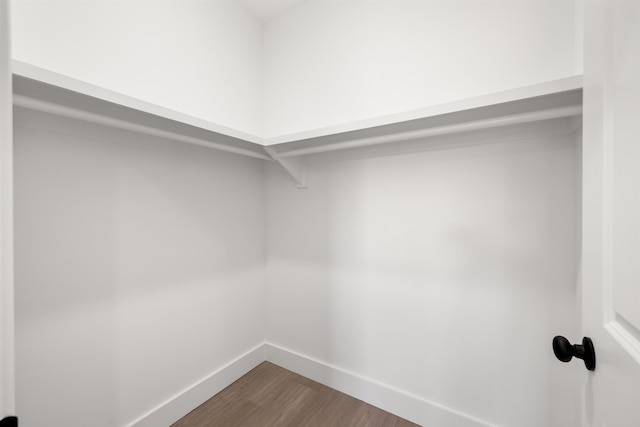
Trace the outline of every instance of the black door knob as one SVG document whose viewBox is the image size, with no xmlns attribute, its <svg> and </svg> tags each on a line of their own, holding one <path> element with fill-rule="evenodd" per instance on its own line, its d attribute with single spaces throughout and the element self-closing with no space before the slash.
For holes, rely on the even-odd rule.
<svg viewBox="0 0 640 427">
<path fill-rule="evenodd" d="M 574 357 L 582 359 L 587 369 L 591 371 L 595 370 L 596 360 L 594 347 L 592 341 L 589 337 L 584 337 L 582 341 L 582 345 L 577 344 L 573 345 L 564 337 L 560 336 L 553 337 L 553 350 L 557 359 L 563 362 L 569 362 Z"/>
</svg>

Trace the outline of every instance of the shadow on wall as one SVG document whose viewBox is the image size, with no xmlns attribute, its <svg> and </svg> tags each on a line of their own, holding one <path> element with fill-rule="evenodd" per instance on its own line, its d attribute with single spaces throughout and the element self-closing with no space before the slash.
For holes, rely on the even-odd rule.
<svg viewBox="0 0 640 427">
<path fill-rule="evenodd" d="M 99 426 L 125 425 L 263 341 L 263 271 L 264 256 L 262 163 L 258 160 L 178 144 L 32 112 L 17 111 L 16 120 L 16 244 L 17 406 L 24 425 Z"/>
<path fill-rule="evenodd" d="M 549 343 L 558 328 L 575 329 L 576 198 L 575 143 L 571 136 L 542 137 L 533 139 L 388 156 L 324 156 L 309 160 L 309 189 L 297 190 L 277 169 L 268 170 L 268 234 L 269 314 L 268 341 L 339 368 L 498 425 L 573 425 L 577 414 L 571 404 L 561 407 L 550 402 L 549 394 L 572 393 L 570 373 L 556 371 Z"/>
</svg>

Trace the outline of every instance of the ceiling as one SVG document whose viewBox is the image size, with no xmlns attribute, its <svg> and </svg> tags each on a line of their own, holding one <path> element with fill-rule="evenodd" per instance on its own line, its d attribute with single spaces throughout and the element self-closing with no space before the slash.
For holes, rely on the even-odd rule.
<svg viewBox="0 0 640 427">
<path fill-rule="evenodd" d="M 261 21 L 266 22 L 280 15 L 302 3 L 303 3 L 309 0 L 235 0 Z"/>
</svg>

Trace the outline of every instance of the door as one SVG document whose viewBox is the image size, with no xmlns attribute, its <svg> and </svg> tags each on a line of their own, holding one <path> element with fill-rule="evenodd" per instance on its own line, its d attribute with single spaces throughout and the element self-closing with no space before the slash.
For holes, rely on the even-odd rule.
<svg viewBox="0 0 640 427">
<path fill-rule="evenodd" d="M 584 335 L 591 337 L 595 346 L 597 362 L 596 371 L 584 374 L 582 426 L 632 427 L 640 426 L 640 0 L 587 0 L 585 4 L 585 18 L 583 146 L 583 242 L 582 265 L 583 301 L 582 315 Z"/>
<path fill-rule="evenodd" d="M 14 333 L 13 310 L 13 221 L 12 166 L 13 162 L 12 145 L 12 107 L 11 62 L 9 28 L 9 0 L 0 0 L 0 424 L 4 426 L 14 425 L 15 419 L 7 417 L 14 414 L 15 409 L 14 376 Z"/>
</svg>

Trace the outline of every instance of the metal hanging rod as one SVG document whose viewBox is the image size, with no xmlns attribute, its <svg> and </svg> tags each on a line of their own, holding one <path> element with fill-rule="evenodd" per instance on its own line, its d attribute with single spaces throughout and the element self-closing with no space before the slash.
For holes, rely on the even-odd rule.
<svg viewBox="0 0 640 427">
<path fill-rule="evenodd" d="M 265 154 L 214 142 L 152 127 L 85 111 L 19 95 L 13 95 L 13 105 L 25 108 L 58 115 L 70 118 L 113 127 L 177 141 L 233 153 L 252 157 L 260 159 L 272 161 L 273 159 L 265 153 Z"/>
<path fill-rule="evenodd" d="M 471 131 L 486 129 L 503 126 L 567 117 L 577 116 L 582 113 L 582 105 L 570 106 L 548 109 L 493 118 L 453 124 L 391 134 L 358 139 L 305 148 L 301 148 L 278 152 L 278 157 L 282 158 L 312 154 L 395 142 L 413 140 L 427 137 Z"/>
</svg>

